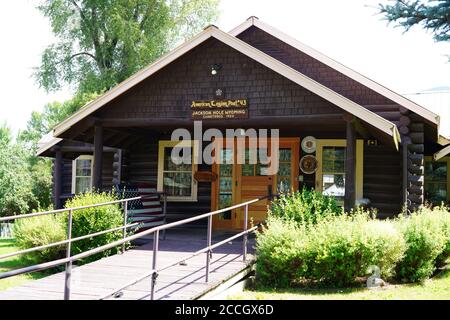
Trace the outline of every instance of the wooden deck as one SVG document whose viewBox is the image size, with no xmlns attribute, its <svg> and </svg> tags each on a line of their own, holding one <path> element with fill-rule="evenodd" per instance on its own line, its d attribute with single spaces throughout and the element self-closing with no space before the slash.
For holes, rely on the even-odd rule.
<svg viewBox="0 0 450 320">
<path fill-rule="evenodd" d="M 247 268 L 252 258 L 251 254 L 247 256 L 247 263 L 243 263 L 242 252 L 242 239 L 237 239 L 214 250 L 210 270 L 209 282 L 205 283 L 205 267 L 206 255 L 202 254 L 186 261 L 187 265 L 177 265 L 161 272 L 158 277 L 155 294 L 156 299 L 178 299 L 185 300 L 196 299 L 208 292 Z M 86 299 L 90 300 L 96 299 L 150 271 L 152 264 L 152 242 L 148 243 L 124 253 L 105 258 L 73 269 L 71 299 L 77 300 Z M 160 250 L 157 259 L 159 268 L 206 246 L 206 230 L 179 230 L 167 230 L 166 240 L 160 240 Z M 63 299 L 64 277 L 64 271 L 38 280 L 33 280 L 19 286 L 0 292 L 0 300 L 24 300 L 43 299 L 56 300 Z M 150 299 L 150 277 L 122 291 L 123 295 L 119 298 L 110 298 L 133 300 Z M 213 243 L 226 239 L 231 233 L 213 233 Z M 254 240 L 249 239 L 248 247 L 249 253 L 253 252 Z"/>
</svg>

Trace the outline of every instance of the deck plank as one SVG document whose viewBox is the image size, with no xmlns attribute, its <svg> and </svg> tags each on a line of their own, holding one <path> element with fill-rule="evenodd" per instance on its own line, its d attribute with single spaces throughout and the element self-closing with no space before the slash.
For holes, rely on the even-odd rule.
<svg viewBox="0 0 450 320">
<path fill-rule="evenodd" d="M 176 265 L 163 271 L 158 275 L 155 293 L 157 299 L 180 299 L 185 300 L 194 299 L 214 288 L 226 280 L 248 267 L 250 259 L 244 264 L 242 257 L 242 240 L 234 240 L 214 250 L 210 268 L 209 282 L 205 283 L 205 270 L 206 254 L 202 254 L 186 261 L 187 265 Z M 151 242 L 123 253 L 109 257 L 81 266 L 72 268 L 71 299 L 77 300 L 92 299 L 97 299 L 144 274 L 151 270 L 153 255 L 152 249 L 153 245 Z M 199 234 L 199 230 L 168 230 L 166 239 L 159 241 L 160 249 L 157 259 L 158 267 L 165 266 L 206 246 L 206 237 L 203 231 Z M 44 278 L 27 282 L 22 285 L 0 292 L 0 300 L 22 300 L 47 299 L 56 300 L 63 299 L 64 281 L 64 271 Z M 140 282 L 125 289 L 119 298 L 109 298 L 123 300 L 150 299 L 151 282 L 149 277 Z M 223 240 L 231 234 L 215 233 L 213 237 L 213 243 Z M 254 240 L 249 240 L 249 253 L 253 251 Z"/>
</svg>

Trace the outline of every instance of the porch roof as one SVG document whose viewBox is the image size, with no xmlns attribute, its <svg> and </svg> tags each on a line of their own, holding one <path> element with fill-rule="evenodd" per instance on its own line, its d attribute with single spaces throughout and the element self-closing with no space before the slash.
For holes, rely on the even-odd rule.
<svg viewBox="0 0 450 320">
<path fill-rule="evenodd" d="M 450 145 L 447 146 L 434 154 L 433 156 L 434 160 L 438 160 L 450 154 Z"/>
<path fill-rule="evenodd" d="M 397 148 L 400 141 L 400 135 L 395 124 L 332 90 L 272 57 L 230 34 L 224 32 L 213 26 L 209 26 L 202 32 L 193 38 L 162 57 L 150 65 L 113 88 L 95 100 L 89 103 L 77 112 L 56 126 L 53 133 L 55 137 L 59 137 L 77 123 L 133 87 L 164 67 L 210 38 L 214 38 L 229 46 L 269 68 L 288 79 L 314 93 L 374 127 L 378 130 L 392 138 L 394 144 Z"/>
</svg>

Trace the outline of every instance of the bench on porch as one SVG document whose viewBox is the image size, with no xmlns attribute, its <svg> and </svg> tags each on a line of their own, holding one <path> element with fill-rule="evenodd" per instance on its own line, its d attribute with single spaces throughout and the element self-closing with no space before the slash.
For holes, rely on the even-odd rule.
<svg viewBox="0 0 450 320">
<path fill-rule="evenodd" d="M 132 185 L 128 184 L 120 184 L 115 186 L 115 191 L 118 195 L 119 199 L 123 199 L 137 197 L 141 196 L 141 199 L 128 202 L 128 223 L 140 223 L 140 225 L 137 232 L 141 232 L 149 229 L 153 227 L 162 225 L 166 223 L 166 201 L 165 194 L 157 191 L 155 186 L 150 184 L 143 184 Z M 165 230 L 163 230 L 163 237 L 165 240 Z"/>
</svg>

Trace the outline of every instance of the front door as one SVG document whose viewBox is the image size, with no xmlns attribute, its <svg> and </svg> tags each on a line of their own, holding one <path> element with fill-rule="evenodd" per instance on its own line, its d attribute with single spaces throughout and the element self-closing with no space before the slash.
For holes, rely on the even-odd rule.
<svg viewBox="0 0 450 320">
<path fill-rule="evenodd" d="M 216 210 L 262 197 L 267 196 L 270 189 L 273 194 L 298 190 L 298 181 L 299 169 L 298 165 L 300 138 L 280 138 L 278 154 L 279 167 L 277 174 L 268 176 L 265 155 L 270 156 L 270 145 L 267 146 L 267 150 L 255 150 L 254 145 L 247 139 L 244 144 L 240 144 L 236 139 L 226 145 L 224 140 L 216 144 L 215 150 L 220 157 L 222 164 L 213 164 L 213 172 L 217 173 L 217 178 L 212 187 L 212 210 Z M 234 210 L 214 216 L 213 223 L 215 229 L 242 229 L 244 224 L 244 208 Z M 249 205 L 249 226 L 263 221 L 267 216 L 268 198 Z M 238 150 L 244 146 L 243 154 L 245 158 L 244 163 L 238 163 L 237 159 L 238 153 L 234 150 Z M 254 159 L 250 156 L 253 151 Z"/>
</svg>

